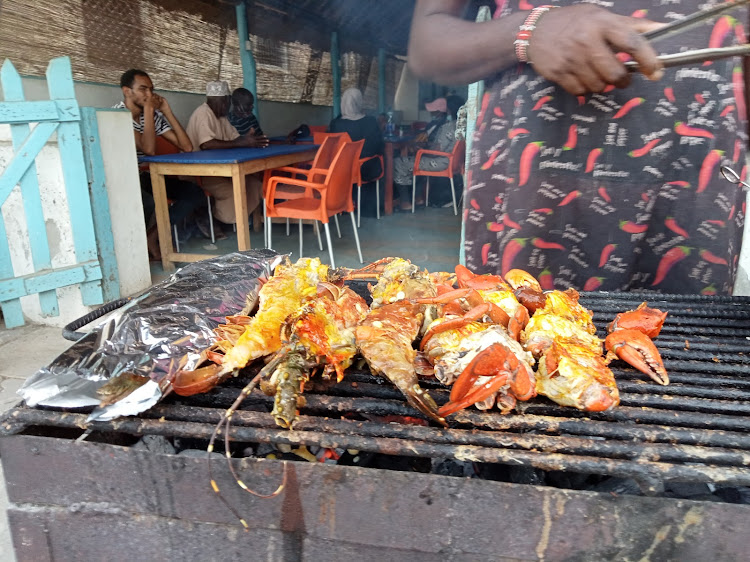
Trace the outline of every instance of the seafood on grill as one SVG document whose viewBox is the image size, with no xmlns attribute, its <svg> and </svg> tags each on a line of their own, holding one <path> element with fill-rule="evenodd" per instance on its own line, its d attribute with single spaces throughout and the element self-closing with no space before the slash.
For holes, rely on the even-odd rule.
<svg viewBox="0 0 750 562">
<path fill-rule="evenodd" d="M 460 289 L 454 290 L 443 286 L 438 288 L 439 297 L 416 299 L 419 304 L 439 305 L 440 316 L 429 325 L 419 345 L 424 357 L 432 366 L 436 378 L 445 385 L 452 386 L 449 401 L 437 412 L 443 416 L 449 415 L 474 404 L 480 409 L 489 409 L 496 405 L 505 413 L 513 409 L 517 400 L 527 400 L 536 395 L 534 373 L 530 363 L 534 358 L 519 345 L 517 340 L 528 319 L 528 311 L 519 304 L 509 286 L 498 276 L 477 276 L 460 264 L 456 269 L 456 276 Z"/>
<path fill-rule="evenodd" d="M 329 268 L 317 258 L 300 258 L 294 265 L 287 259 L 276 267 L 274 275 L 260 288 L 258 310 L 253 317 L 239 316 L 229 317 L 227 324 L 220 326 L 214 331 L 220 339 L 202 356 L 213 364 L 190 371 L 181 370 L 176 373 L 172 385 L 177 394 L 185 396 L 206 392 L 256 359 L 272 354 L 281 349 L 280 329 L 287 316 L 297 311 L 303 303 L 316 297 L 318 283 L 328 281 Z"/>
<path fill-rule="evenodd" d="M 323 378 L 331 378 L 334 374 L 338 383 L 343 379 L 345 369 L 350 366 L 357 351 L 355 332 L 356 327 L 369 310 L 365 300 L 347 287 L 340 287 L 330 283 L 321 283 L 318 287 L 318 298 L 304 305 L 296 314 L 289 316 L 282 326 L 281 333 L 282 346 L 273 359 L 262 371 L 261 386 L 264 393 L 275 396 L 272 414 L 278 426 L 291 429 L 298 417 L 298 407 L 305 383 L 309 380 L 311 371 L 321 367 Z"/>
<path fill-rule="evenodd" d="M 608 367 L 603 354 L 602 341 L 597 336 L 591 313 L 578 302 L 579 295 L 574 289 L 563 291 L 555 290 L 546 292 L 544 306 L 535 311 L 521 337 L 522 346 L 538 359 L 536 385 L 537 392 L 564 406 L 569 406 L 588 411 L 600 411 L 607 410 L 619 404 L 619 394 L 612 371 Z"/>
<path fill-rule="evenodd" d="M 360 352 L 374 373 L 384 375 L 404 394 L 409 404 L 437 423 L 445 426 L 445 420 L 437 414 L 438 407 L 433 398 L 419 384 L 415 366 L 416 350 L 412 347 L 425 322 L 425 316 L 429 319 L 434 315 L 427 305 L 416 303 L 415 299 L 435 297 L 437 293 L 436 286 L 427 272 L 401 258 L 394 258 L 385 266 L 377 284 L 370 287 L 372 301 L 369 313 L 356 329 L 356 342 Z"/>
<path fill-rule="evenodd" d="M 470 322 L 462 326 L 439 332 L 428 340 L 423 350 L 426 358 L 433 365 L 436 378 L 445 385 L 452 385 L 449 401 L 438 410 L 439 415 L 446 416 L 468 407 L 473 404 L 480 410 L 487 410 L 496 405 L 504 414 L 515 408 L 516 400 L 526 401 L 536 396 L 535 378 L 532 366 L 533 358 L 501 325 L 481 322 Z"/>
<path fill-rule="evenodd" d="M 658 350 L 652 341 L 660 332 L 668 313 L 656 309 L 652 309 L 644 302 L 634 310 L 618 314 L 608 326 L 608 334 L 605 340 L 605 346 L 608 351 L 607 360 L 611 361 L 616 357 L 628 363 L 640 371 L 646 374 L 659 384 L 664 385 L 669 385 L 669 378 Z"/>
</svg>

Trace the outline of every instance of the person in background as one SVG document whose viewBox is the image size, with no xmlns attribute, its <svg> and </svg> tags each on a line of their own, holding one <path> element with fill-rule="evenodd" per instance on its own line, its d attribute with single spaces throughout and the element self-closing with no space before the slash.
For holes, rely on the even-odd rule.
<svg viewBox="0 0 750 562">
<path fill-rule="evenodd" d="M 464 102 L 457 96 L 452 96 L 448 98 L 438 98 L 432 102 L 426 103 L 425 108 L 431 112 L 432 120 L 425 130 L 416 138 L 417 142 L 427 143 L 426 149 L 444 152 L 451 152 L 455 143 L 456 119 L 458 110 Z M 411 195 L 415 158 L 415 154 L 403 154 L 394 160 L 394 180 L 401 200 L 400 209 L 406 211 L 411 210 Z M 439 171 L 447 169 L 449 162 L 447 157 L 442 156 L 424 155 L 420 161 L 420 170 L 426 170 Z"/>
<path fill-rule="evenodd" d="M 146 72 L 136 69 L 129 69 L 120 76 L 120 83 L 123 99 L 113 108 L 127 108 L 131 113 L 137 156 L 140 163 L 143 156 L 156 154 L 156 137 L 161 136 L 181 151 L 192 152 L 192 143 L 179 121 L 175 116 L 166 98 L 154 93 L 153 83 Z M 180 229 L 180 222 L 193 215 L 195 211 L 205 205 L 205 197 L 201 188 L 194 183 L 168 175 L 165 179 L 167 197 L 173 202 L 169 209 L 170 221 Z M 147 227 L 147 243 L 151 259 L 160 260 L 158 234 L 153 219 L 155 205 L 152 190 L 151 177 L 146 164 L 139 174 L 144 215 Z"/>
<path fill-rule="evenodd" d="M 356 88 L 349 88 L 342 93 L 341 104 L 341 115 L 330 122 L 329 133 L 348 133 L 353 142 L 365 139 L 361 155 L 362 159 L 378 155 L 382 156 L 384 151 L 384 144 L 382 132 L 375 118 L 364 113 L 362 93 Z M 363 164 L 361 171 L 363 184 L 371 181 L 382 173 L 381 163 L 377 158 Z"/>
<path fill-rule="evenodd" d="M 665 53 L 708 47 L 716 21 L 651 45 L 641 34 L 705 6 L 701 0 L 607 2 L 610 8 L 569 0 L 530 9 L 521 0 L 497 0 L 493 21 L 478 23 L 462 20 L 465 0 L 416 0 L 407 62 L 418 78 L 451 84 L 486 80 L 467 173 L 464 247 L 467 267 L 478 273 L 505 274 L 509 268 L 521 268 L 544 280 L 544 287 L 615 291 L 651 290 L 675 293 L 732 294 L 737 271 L 745 217 L 745 195 L 741 188 L 724 180 L 719 173 L 721 164 L 744 170 L 748 138 L 742 65 L 737 57 L 664 70 L 655 50 Z M 718 21 L 737 21 L 737 34 L 727 34 L 725 45 L 736 42 L 750 14 L 745 6 Z M 627 56 L 638 63 L 639 73 L 629 73 L 622 61 Z"/>
<path fill-rule="evenodd" d="M 198 107 L 192 114 L 187 127 L 187 133 L 193 145 L 194 150 L 204 150 L 247 147 L 252 148 L 266 148 L 269 142 L 265 135 L 255 133 L 252 129 L 241 136 L 227 118 L 231 101 L 229 87 L 227 81 L 214 81 L 208 83 L 206 89 L 206 102 Z M 225 224 L 232 224 L 236 222 L 232 182 L 231 178 L 219 177 L 204 177 L 203 188 L 213 196 L 216 202 L 213 208 L 215 218 Z M 262 196 L 262 175 L 249 175 L 246 183 L 248 212 L 252 213 L 254 230 L 259 232 L 263 227 L 261 202 Z"/>
<path fill-rule="evenodd" d="M 264 132 L 261 128 L 259 123 L 253 112 L 254 104 L 254 97 L 252 93 L 245 88 L 241 87 L 235 89 L 231 95 L 231 103 L 227 118 L 240 135 L 244 135 L 252 130 L 255 136 L 264 136 Z"/>
</svg>

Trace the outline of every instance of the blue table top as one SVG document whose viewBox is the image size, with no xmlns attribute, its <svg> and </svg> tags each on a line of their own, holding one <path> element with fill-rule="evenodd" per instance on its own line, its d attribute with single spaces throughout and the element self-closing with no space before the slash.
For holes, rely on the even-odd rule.
<svg viewBox="0 0 750 562">
<path fill-rule="evenodd" d="M 306 145 L 271 145 L 265 148 L 240 148 L 222 149 L 149 156 L 142 158 L 142 162 L 149 163 L 204 164 L 231 164 L 266 158 L 316 150 L 318 145 L 304 144 Z"/>
<path fill-rule="evenodd" d="M 276 136 L 272 137 L 269 137 L 269 141 L 280 143 L 287 143 L 288 136 Z M 295 142 L 300 143 L 302 142 L 307 143 L 313 143 L 313 136 L 306 136 L 304 137 L 297 137 Z"/>
</svg>

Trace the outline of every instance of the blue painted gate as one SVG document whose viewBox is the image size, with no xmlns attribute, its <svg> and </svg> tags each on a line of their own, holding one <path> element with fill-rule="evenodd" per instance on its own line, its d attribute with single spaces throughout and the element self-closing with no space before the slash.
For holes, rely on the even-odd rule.
<svg viewBox="0 0 750 562">
<path fill-rule="evenodd" d="M 20 76 L 11 62 L 7 59 L 0 70 L 0 77 L 5 99 L 0 104 L 0 124 L 10 124 L 13 155 L 5 169 L 0 171 L 0 209 L 16 186 L 20 189 L 27 228 L 34 272 L 23 276 L 15 275 L 4 219 L 0 213 L 0 305 L 7 328 L 24 324 L 20 298 L 37 293 L 42 316 L 58 316 L 60 312 L 56 288 L 79 284 L 83 305 L 97 305 L 120 296 L 112 233 L 94 110 L 90 108 L 79 108 L 75 95 L 70 60 L 67 56 L 50 61 L 46 74 L 50 100 L 46 101 L 26 101 Z M 76 264 L 53 268 L 42 205 L 35 159 L 55 132 L 68 204 Z"/>
</svg>

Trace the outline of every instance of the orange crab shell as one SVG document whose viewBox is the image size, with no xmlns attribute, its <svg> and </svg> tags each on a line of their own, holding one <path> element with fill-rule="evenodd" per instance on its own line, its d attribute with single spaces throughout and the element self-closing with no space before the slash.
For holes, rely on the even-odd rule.
<svg viewBox="0 0 750 562">
<path fill-rule="evenodd" d="M 626 330 L 631 329 L 639 331 L 643 333 L 652 339 L 658 336 L 666 319 L 667 313 L 657 309 L 648 308 L 647 302 L 643 302 L 636 309 L 618 314 L 612 322 L 608 326 L 608 332 L 611 333 L 617 330 Z"/>
</svg>

